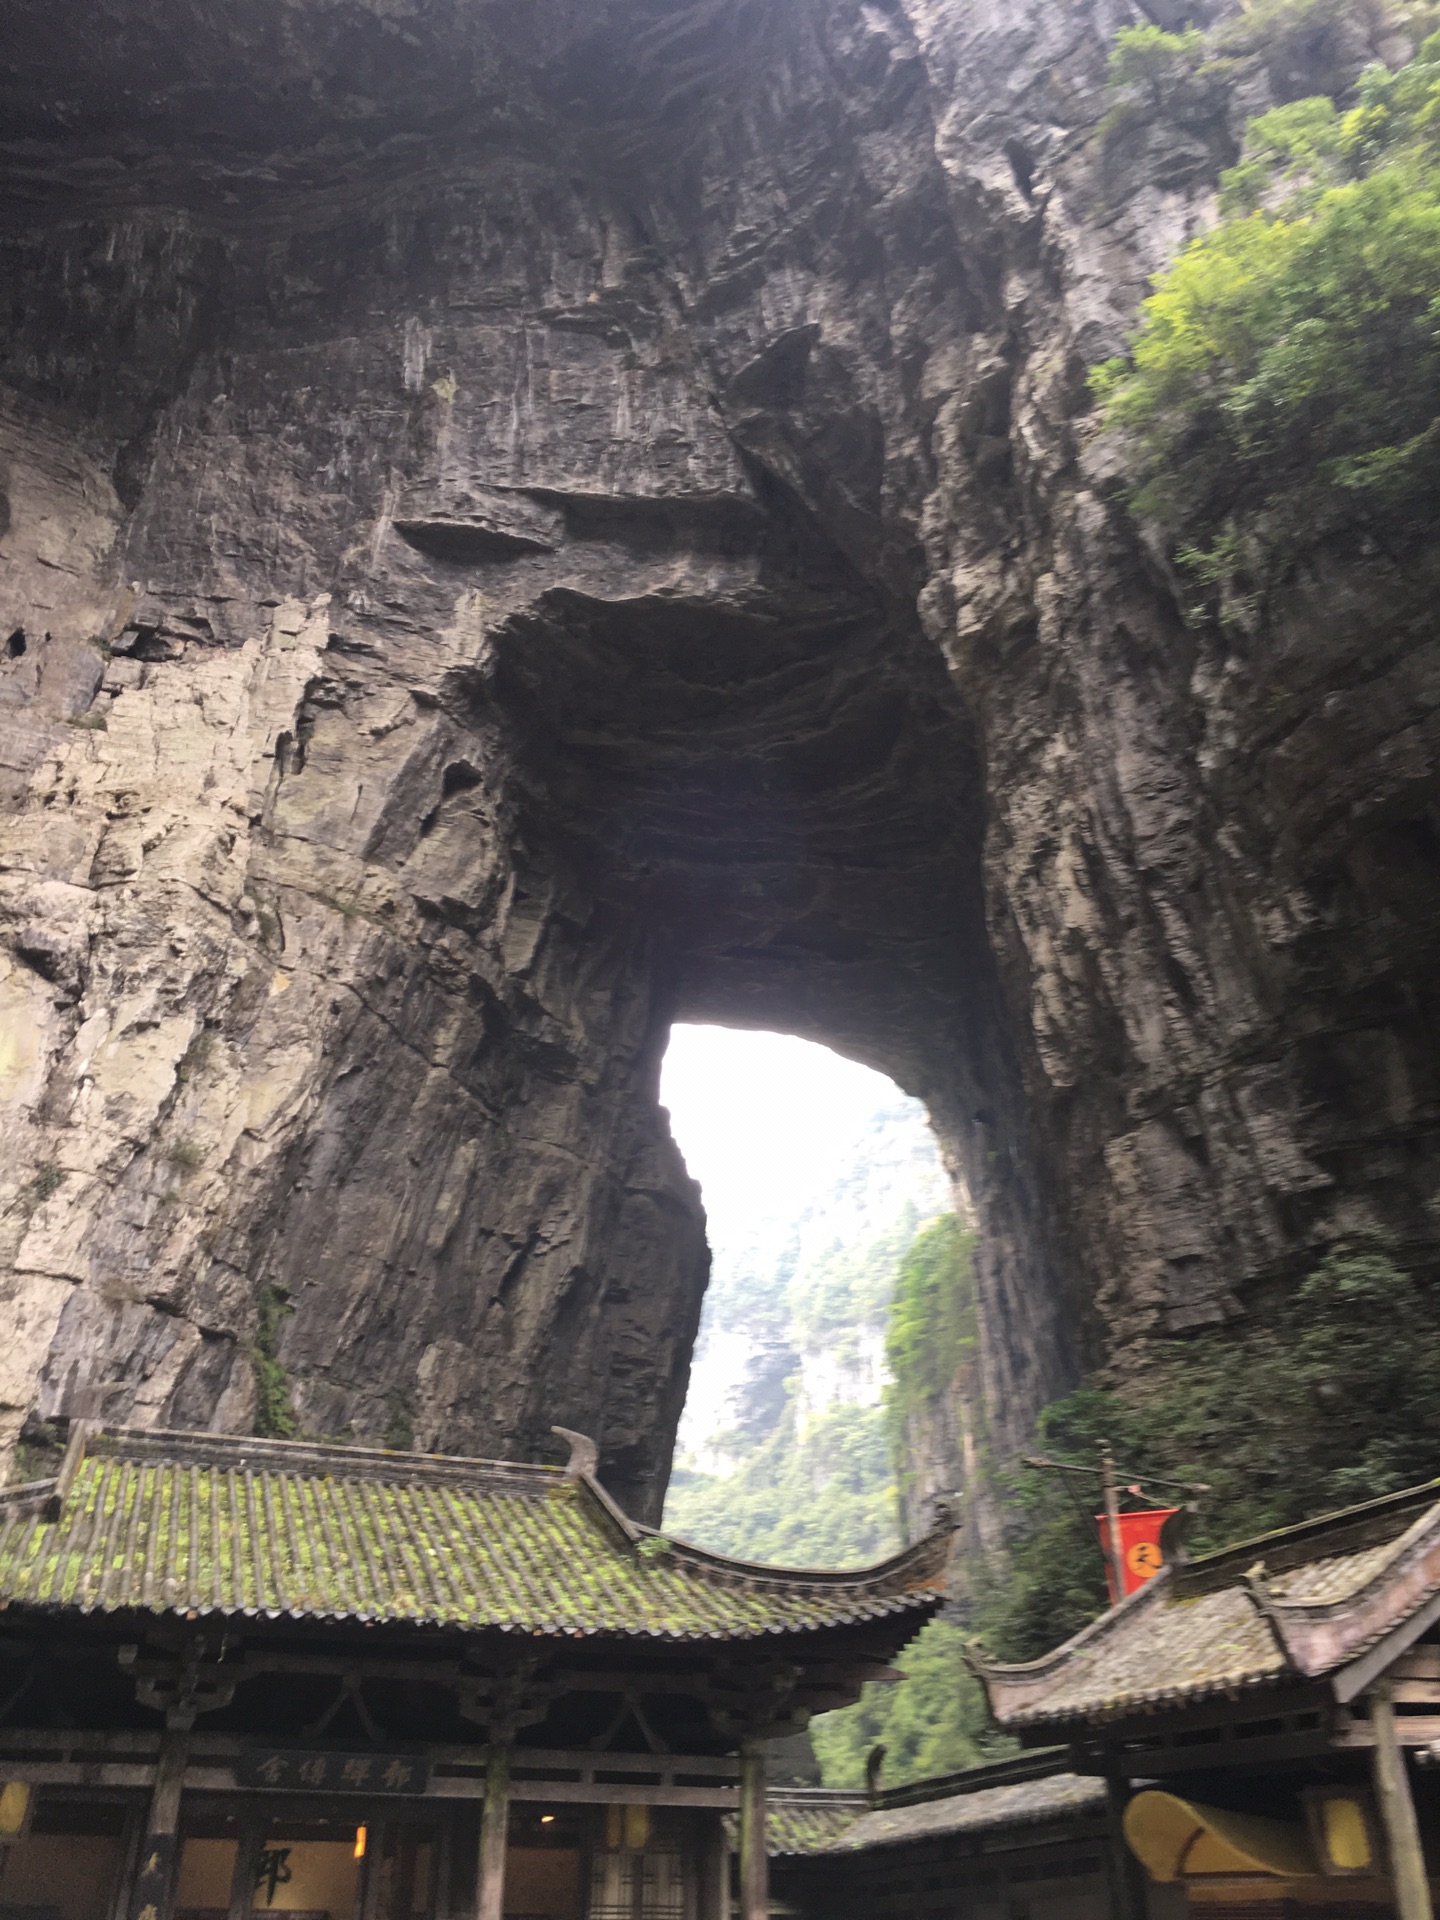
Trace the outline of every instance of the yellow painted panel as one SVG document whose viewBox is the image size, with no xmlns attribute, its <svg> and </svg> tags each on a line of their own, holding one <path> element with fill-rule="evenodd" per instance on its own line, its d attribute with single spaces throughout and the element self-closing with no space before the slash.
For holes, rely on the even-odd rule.
<svg viewBox="0 0 1440 1920">
<path fill-rule="evenodd" d="M 0 1788 L 0 1836 L 15 1836 L 23 1830 L 29 1806 L 31 1789 L 28 1783 L 20 1781 L 9 1781 Z"/>
<path fill-rule="evenodd" d="M 254 1909 L 256 1914 L 322 1910 L 330 1915 L 330 1920 L 348 1920 L 354 1914 L 359 1865 L 354 1856 L 353 1834 L 340 1841 L 287 1841 L 282 1838 L 267 1841 L 267 1850 L 286 1856 L 277 1862 L 273 1897 L 268 1873 L 257 1888 Z"/>
<path fill-rule="evenodd" d="M 1342 1871 L 1358 1871 L 1372 1865 L 1372 1852 L 1368 1828 L 1363 1807 L 1355 1800 L 1341 1797 L 1325 1798 L 1321 1803 L 1321 1816 L 1325 1847 L 1332 1867 Z"/>
<path fill-rule="evenodd" d="M 107 1920 L 121 1866 L 122 1851 L 119 1839 L 99 1836 L 32 1835 L 8 1848 L 0 1894 L 7 1906 L 39 1906 L 58 1912 L 61 1920 Z"/>
<path fill-rule="evenodd" d="M 177 1880 L 175 1906 L 184 1909 L 228 1909 L 236 1854 L 236 1841 L 222 1838 L 210 1839 L 190 1838 L 184 1843 Z"/>
</svg>

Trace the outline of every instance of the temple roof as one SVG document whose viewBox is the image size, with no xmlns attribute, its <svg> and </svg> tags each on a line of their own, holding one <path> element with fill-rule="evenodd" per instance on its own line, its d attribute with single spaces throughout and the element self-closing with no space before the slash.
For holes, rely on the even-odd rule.
<svg viewBox="0 0 1440 1920">
<path fill-rule="evenodd" d="M 1067 1749 L 1056 1748 L 1011 1757 L 879 1792 L 872 1801 L 864 1792 L 817 1788 L 772 1788 L 767 1797 L 767 1849 L 772 1856 L 835 1856 L 950 1835 L 994 1836 L 1105 1813 L 1108 1792 L 1103 1779 L 1076 1775 L 1066 1769 Z M 736 1816 L 726 1815 L 734 1838 Z M 1024 1836 L 1011 1844 L 1027 1844 Z"/>
<path fill-rule="evenodd" d="M 863 1792 L 817 1788 L 771 1788 L 766 1793 L 766 1850 L 772 1857 L 807 1856 L 826 1851 L 831 1843 L 867 1811 L 867 1798 Z M 725 1814 L 727 1836 L 732 1847 L 739 1846 L 739 1814 Z"/>
<path fill-rule="evenodd" d="M 1437 1481 L 1166 1567 L 1144 1586 L 1047 1656 L 1025 1664 L 981 1666 L 994 1718 L 1005 1728 L 1091 1723 L 1293 1680 L 1328 1678 L 1337 1700 L 1348 1701 L 1373 1677 L 1371 1655 L 1387 1664 L 1429 1625 L 1440 1590 L 1440 1487 Z"/>
<path fill-rule="evenodd" d="M 1106 1804 L 1105 1781 L 1061 1771 L 1045 1777 L 988 1787 L 963 1788 L 946 1795 L 906 1805 L 876 1808 L 847 1823 L 826 1848 L 827 1853 L 849 1852 L 949 1834 L 992 1833 L 1030 1826 L 1079 1814 L 1102 1812 Z"/>
<path fill-rule="evenodd" d="M 126 1612 L 404 1624 L 574 1637 L 609 1635 L 672 1641 L 749 1640 L 909 1615 L 915 1631 L 940 1605 L 950 1538 L 948 1525 L 880 1565 L 856 1572 L 775 1569 L 729 1559 L 637 1525 L 617 1507 L 584 1463 L 561 1468 L 216 1435 L 86 1427 L 76 1422 L 59 1479 L 0 1493 L 0 1604 L 87 1615 Z"/>
</svg>

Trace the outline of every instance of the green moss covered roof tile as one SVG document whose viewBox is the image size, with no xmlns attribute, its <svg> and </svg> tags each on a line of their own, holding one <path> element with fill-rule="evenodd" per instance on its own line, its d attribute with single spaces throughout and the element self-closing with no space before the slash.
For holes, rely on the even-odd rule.
<svg viewBox="0 0 1440 1920">
<path fill-rule="evenodd" d="M 0 1499 L 0 1604 L 91 1613 L 130 1610 L 228 1616 L 299 1617 L 581 1636 L 600 1634 L 673 1640 L 734 1639 L 813 1631 L 909 1611 L 924 1617 L 940 1603 L 948 1536 L 940 1532 L 876 1568 L 854 1572 L 759 1568 L 650 1535 L 627 1520 L 593 1479 L 554 1468 L 225 1437 L 112 1430 L 90 1435 L 66 1486 L 11 1490 Z"/>
</svg>

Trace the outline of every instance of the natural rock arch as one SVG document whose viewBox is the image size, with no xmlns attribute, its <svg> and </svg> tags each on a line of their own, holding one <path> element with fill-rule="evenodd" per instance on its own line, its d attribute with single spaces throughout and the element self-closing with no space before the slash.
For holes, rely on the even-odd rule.
<svg viewBox="0 0 1440 1920">
<path fill-rule="evenodd" d="M 255 1366 L 312 1432 L 533 1455 L 553 1421 L 592 1433 L 631 1511 L 656 1515 L 706 1271 L 699 1208 L 654 1106 L 660 1047 L 677 1016 L 783 1026 L 872 1061 L 925 1101 L 980 1214 L 984 1411 L 1002 1453 L 1086 1359 L 1126 1364 L 1148 1339 L 1227 1314 L 1347 1232 L 1381 1226 L 1420 1264 L 1433 1261 L 1435 857 L 1430 629 L 1378 561 L 1316 572 L 1255 643 L 1184 627 L 1162 567 L 1136 542 L 1086 418 L 1085 367 L 1120 344 L 1141 290 L 1212 191 L 1206 156 L 1097 153 L 1106 46 L 1124 8 L 819 5 L 426 5 L 408 26 L 362 7 L 254 7 L 224 38 L 189 0 L 157 0 L 59 39 L 38 0 L 17 26 L 5 274 L 20 292 L 0 343 L 6 494 L 0 630 L 26 636 L 0 663 L 7 817 L 0 824 L 6 1309 L 14 1331 L 0 1393 L 12 1433 L 33 1410 L 245 1428 L 255 1417 Z"/>
</svg>

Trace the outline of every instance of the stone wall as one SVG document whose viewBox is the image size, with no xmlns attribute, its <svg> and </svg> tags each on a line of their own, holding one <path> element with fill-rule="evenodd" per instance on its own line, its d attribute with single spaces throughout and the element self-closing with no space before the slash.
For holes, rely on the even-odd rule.
<svg viewBox="0 0 1440 1920">
<path fill-rule="evenodd" d="M 1004 1453 L 1085 1363 L 1137 1364 L 1152 1339 L 1236 1313 L 1343 1235 L 1380 1226 L 1412 1263 L 1435 1263 L 1436 655 L 1423 596 L 1376 557 L 1321 560 L 1251 637 L 1186 627 L 1168 573 L 1116 503 L 1116 460 L 1087 410 L 1085 368 L 1121 346 L 1149 274 L 1212 214 L 1214 179 L 1262 82 L 1202 131 L 1148 121 L 1102 140 L 1104 58 L 1125 6 L 958 0 L 368 6 L 260 1 L 223 27 L 188 0 L 100 8 L 21 6 L 5 101 L 4 535 L 0 542 L 0 969 L 6 1421 L 81 1409 L 148 1423 L 250 1425 L 258 1301 L 282 1302 L 277 1351 L 306 1431 L 536 1457 L 552 1420 L 597 1433 L 610 1482 L 646 1518 L 657 1515 L 707 1267 L 700 1207 L 654 1101 L 658 1059 L 673 1017 L 777 1026 L 831 1042 L 923 1097 L 982 1225 L 979 1446 Z"/>
</svg>

